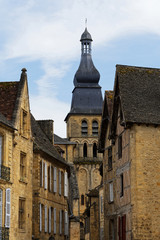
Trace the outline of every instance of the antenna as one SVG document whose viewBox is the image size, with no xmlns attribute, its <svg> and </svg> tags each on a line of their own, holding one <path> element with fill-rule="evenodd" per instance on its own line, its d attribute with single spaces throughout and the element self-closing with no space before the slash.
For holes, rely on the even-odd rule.
<svg viewBox="0 0 160 240">
<path fill-rule="evenodd" d="M 87 28 L 87 17 L 85 20 L 85 28 Z"/>
</svg>

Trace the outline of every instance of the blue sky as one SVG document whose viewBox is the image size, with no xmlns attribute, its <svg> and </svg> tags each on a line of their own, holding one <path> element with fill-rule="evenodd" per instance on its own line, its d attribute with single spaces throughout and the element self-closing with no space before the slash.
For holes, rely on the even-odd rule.
<svg viewBox="0 0 160 240">
<path fill-rule="evenodd" d="M 80 62 L 80 37 L 85 27 L 85 18 L 88 19 L 87 27 L 93 38 L 92 51 L 92 55 L 93 61 L 101 76 L 100 83 L 102 87 L 102 95 L 107 90 L 113 89 L 115 70 L 116 64 L 122 64 L 160 68 L 160 13 L 159 15 L 160 4 L 159 0 L 67 0 L 29 0 L 25 1 L 17 0 L 0 0 L 0 71 L 0 81 L 18 81 L 23 67 L 27 68 L 30 98 L 31 111 L 36 119 L 54 119 L 55 132 L 64 138 L 66 133 L 64 119 L 70 109 L 73 86 L 73 79 Z"/>
</svg>

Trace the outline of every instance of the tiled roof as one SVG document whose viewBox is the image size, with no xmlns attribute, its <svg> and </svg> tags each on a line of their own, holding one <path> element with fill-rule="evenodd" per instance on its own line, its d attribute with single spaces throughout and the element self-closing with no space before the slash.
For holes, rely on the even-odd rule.
<svg viewBox="0 0 160 240">
<path fill-rule="evenodd" d="M 62 138 L 55 134 L 54 135 L 54 144 L 65 144 L 63 145 L 68 144 L 66 145 L 73 144 L 77 144 L 74 142 L 72 142 L 66 139 L 67 138 Z"/>
<path fill-rule="evenodd" d="M 125 122 L 134 123 L 156 124 L 160 124 L 160 69 L 151 68 L 137 67 L 132 66 L 116 65 L 116 82 L 115 87 L 119 85 L 119 93 L 121 100 L 121 104 Z"/>
<path fill-rule="evenodd" d="M 48 138 L 42 130 L 39 125 L 34 118 L 32 114 L 31 116 L 31 122 L 32 134 L 34 138 L 34 150 L 40 150 L 52 157 L 55 159 L 53 160 L 57 160 L 63 164 L 66 164 L 64 165 L 69 166 L 65 161 L 60 155 L 57 151 L 56 149 L 49 140 Z"/>
<path fill-rule="evenodd" d="M 12 120 L 12 117 L 14 109 L 17 96 L 18 90 L 19 82 L 0 82 L 0 111 L 7 119 L 8 120 Z"/>
</svg>

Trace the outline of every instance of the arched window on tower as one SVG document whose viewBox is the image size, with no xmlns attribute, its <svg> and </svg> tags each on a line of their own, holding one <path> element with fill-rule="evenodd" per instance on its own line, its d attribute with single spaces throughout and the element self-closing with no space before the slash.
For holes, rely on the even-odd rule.
<svg viewBox="0 0 160 240">
<path fill-rule="evenodd" d="M 93 121 L 92 124 L 92 134 L 94 135 L 98 135 L 98 122 L 97 121 Z"/>
<path fill-rule="evenodd" d="M 95 142 L 93 145 L 93 157 L 97 158 L 97 144 Z"/>
<path fill-rule="evenodd" d="M 87 157 L 87 145 L 88 144 L 84 143 L 83 148 L 83 157 Z"/>
<path fill-rule="evenodd" d="M 83 136 L 86 136 L 88 133 L 88 128 L 87 121 L 83 120 L 82 123 L 81 128 L 81 132 Z"/>
</svg>

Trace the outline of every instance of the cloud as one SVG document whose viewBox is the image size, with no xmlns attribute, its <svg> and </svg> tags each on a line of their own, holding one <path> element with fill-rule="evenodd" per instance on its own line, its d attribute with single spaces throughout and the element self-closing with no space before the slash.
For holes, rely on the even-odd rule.
<svg viewBox="0 0 160 240">
<path fill-rule="evenodd" d="M 40 61 L 43 71 L 43 75 L 38 77 L 36 81 L 37 91 L 31 97 L 31 109 L 36 118 L 53 118 L 59 129 L 61 129 L 61 118 L 63 120 L 66 114 L 69 109 L 69 105 L 60 100 L 60 94 L 63 94 L 63 89 L 59 89 L 59 84 L 63 79 L 72 66 L 72 62 L 80 56 L 80 45 L 79 40 L 84 28 L 85 17 L 88 19 L 88 30 L 92 33 L 94 47 L 107 46 L 110 42 L 123 36 L 135 35 L 149 33 L 160 35 L 160 14 L 159 16 L 160 2 L 157 0 L 141 0 L 137 1 L 133 0 L 68 0 L 61 0 L 57 1 L 49 0 L 28 0 L 22 3 L 21 1 L 0 0 L 0 13 L 1 17 L 0 30 L 1 37 L 0 44 L 0 62 L 5 62 L 18 59 L 22 62 L 29 62 Z"/>
</svg>

